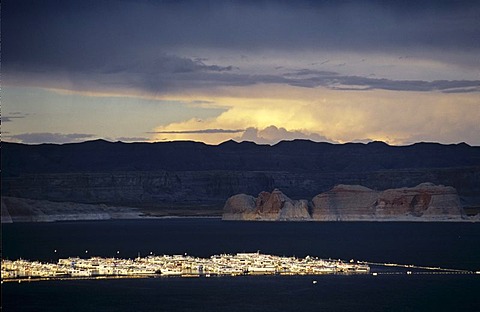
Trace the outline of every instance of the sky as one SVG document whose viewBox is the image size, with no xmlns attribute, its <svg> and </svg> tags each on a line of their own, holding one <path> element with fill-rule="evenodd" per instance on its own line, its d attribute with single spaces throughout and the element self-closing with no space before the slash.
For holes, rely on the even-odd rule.
<svg viewBox="0 0 480 312">
<path fill-rule="evenodd" d="M 2 4 L 1 102 L 2 140 L 32 144 L 80 142 L 97 139 L 128 142 L 187 140 L 216 144 L 229 140 L 274 144 L 282 140 L 304 139 L 333 143 L 383 141 L 393 145 L 405 145 L 424 141 L 448 144 L 464 142 L 480 146 L 480 1 L 417 0 L 395 1 L 366 0 L 358 1 L 261 1 L 239 1 L 69 0 L 4 0 Z"/>
</svg>

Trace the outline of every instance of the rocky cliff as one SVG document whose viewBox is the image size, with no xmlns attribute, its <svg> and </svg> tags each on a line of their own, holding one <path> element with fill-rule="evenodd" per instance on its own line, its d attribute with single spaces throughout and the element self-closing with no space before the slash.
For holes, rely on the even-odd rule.
<svg viewBox="0 0 480 312">
<path fill-rule="evenodd" d="M 155 215 L 221 215 L 225 199 L 235 194 L 258 194 L 263 190 L 280 189 L 292 198 L 311 198 L 321 192 L 326 192 L 336 185 L 362 185 L 371 189 L 380 190 L 417 185 L 425 181 L 437 184 L 450 185 L 458 191 L 462 206 L 471 208 L 468 213 L 474 214 L 480 211 L 480 147 L 474 147 L 463 144 L 446 145 L 431 143 L 421 143 L 399 147 L 377 142 L 366 144 L 332 144 L 298 140 L 289 142 L 281 142 L 274 146 L 260 145 L 249 142 L 238 143 L 231 141 L 215 146 L 192 142 L 130 143 L 95 141 L 73 144 L 57 145 L 53 144 L 29 145 L 2 142 L 2 177 L 1 182 L 2 196 L 48 201 L 141 208 Z"/>
<path fill-rule="evenodd" d="M 336 221 L 348 219 L 362 220 L 363 219 L 373 219 L 375 215 L 373 207 L 379 193 L 365 187 L 358 185 L 336 185 L 333 189 L 315 196 L 312 200 L 312 218 L 316 220 L 325 221 Z"/>
<path fill-rule="evenodd" d="M 408 188 L 389 189 L 379 192 L 360 186 L 338 185 L 329 191 L 315 196 L 312 201 L 312 218 L 316 220 L 335 220 L 339 221 L 362 220 L 391 220 L 396 221 L 413 220 L 424 221 L 435 220 L 442 221 L 467 219 L 462 207 L 456 190 L 452 187 L 427 183 L 423 183 L 414 187 Z"/>
<path fill-rule="evenodd" d="M 235 195 L 229 198 L 225 204 L 223 218 L 225 220 L 254 220 L 277 221 L 300 220 L 310 220 L 311 218 L 308 209 L 308 201 L 304 200 L 293 200 L 289 198 L 279 190 L 275 189 L 271 193 L 263 191 L 255 199 L 253 196 L 242 194 Z"/>
<path fill-rule="evenodd" d="M 414 187 L 408 188 L 389 189 L 382 191 L 377 191 L 358 185 L 338 185 L 326 192 L 316 195 L 309 204 L 306 200 L 291 200 L 279 190 L 275 190 L 271 193 L 261 192 L 256 199 L 248 195 L 236 195 L 228 199 L 225 205 L 223 219 L 228 220 L 261 220 L 272 221 L 276 220 L 297 221 L 305 221 L 309 220 L 320 221 L 473 221 L 477 219 L 467 217 L 462 207 L 456 190 L 452 187 L 427 183 L 423 183 Z"/>
</svg>

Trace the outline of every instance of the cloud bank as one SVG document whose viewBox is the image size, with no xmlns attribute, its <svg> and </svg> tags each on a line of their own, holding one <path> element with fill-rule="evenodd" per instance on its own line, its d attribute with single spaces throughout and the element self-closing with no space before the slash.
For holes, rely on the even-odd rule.
<svg viewBox="0 0 480 312">
<path fill-rule="evenodd" d="M 148 132 L 151 134 L 207 134 L 224 133 L 229 134 L 243 132 L 246 130 L 240 129 L 202 129 L 200 130 L 185 130 L 177 131 L 179 130 L 162 131 Z"/>
<path fill-rule="evenodd" d="M 173 1 L 128 0 L 124 1 L 105 0 L 63 1 L 47 0 L 40 2 L 32 0 L 7 1 L 3 16 L 5 20 L 5 39 L 9 46 L 5 56 L 9 59 L 34 64 L 48 64 L 72 68 L 83 68 L 89 64 L 103 65 L 109 58 L 124 54 L 138 56 L 139 51 L 150 51 L 162 46 L 167 47 L 183 46 L 201 48 L 208 47 L 237 50 L 256 50 L 273 49 L 277 50 L 330 49 L 336 50 L 393 51 L 413 47 L 429 51 L 445 49 L 452 50 L 478 50 L 479 26 L 480 5 L 475 1 L 426 0 L 421 2 L 412 0 L 398 2 L 369 0 L 363 1 L 312 1 L 308 0 L 290 1 L 195 1 L 191 0 Z M 27 41 L 32 42 L 28 49 L 22 45 Z M 31 25 L 37 26 L 35 34 L 31 33 Z M 60 43 L 63 49 L 57 49 Z"/>
<path fill-rule="evenodd" d="M 263 84 L 277 84 L 308 88 L 324 87 L 335 90 L 384 90 L 429 92 L 436 91 L 450 93 L 459 93 L 480 92 L 480 80 L 398 80 L 382 78 L 376 78 L 342 74 L 338 72 L 302 69 L 292 72 L 272 74 L 247 74 L 238 72 L 238 69 L 232 66 L 209 65 L 189 58 L 172 55 L 161 55 L 151 60 L 147 59 L 141 61 L 128 63 L 105 65 L 103 69 L 88 74 L 81 72 L 70 72 L 66 80 L 64 71 L 44 71 L 28 73 L 21 71 L 13 73 L 7 73 L 7 81 L 14 84 L 24 82 L 37 86 L 103 93 L 120 93 L 124 92 L 145 93 L 156 95 L 184 92 L 189 90 L 212 89 L 221 87 L 244 86 Z"/>
<path fill-rule="evenodd" d="M 237 139 L 239 141 L 250 141 L 255 142 L 258 144 L 266 144 L 273 145 L 281 141 L 286 140 L 304 139 L 313 141 L 318 142 L 334 142 L 323 136 L 316 133 L 311 133 L 307 134 L 297 130 L 293 131 L 289 131 L 282 127 L 278 128 L 272 124 L 271 126 L 261 129 L 256 128 L 252 127 L 246 129 L 242 136 Z"/>
<path fill-rule="evenodd" d="M 432 79 L 422 79 L 412 76 L 407 79 L 394 79 L 387 77 L 372 78 L 367 71 L 361 75 L 351 72 L 351 63 L 345 60 L 320 60 L 315 62 L 316 70 L 296 68 L 296 72 L 274 73 L 271 69 L 287 65 L 282 63 L 267 65 L 270 51 L 278 51 L 287 59 L 302 59 L 306 51 L 316 53 L 321 59 L 323 54 L 335 55 L 356 50 L 372 68 L 382 55 L 399 54 L 403 62 L 391 66 L 406 66 L 405 72 L 413 68 L 409 60 L 416 59 L 433 60 L 453 66 L 458 71 L 479 68 L 480 40 L 480 4 L 474 1 L 405 1 L 387 4 L 376 0 L 339 2 L 321 1 L 262 1 L 258 3 L 247 1 L 174 1 L 170 2 L 138 1 L 38 1 L 19 0 L 7 2 L 3 14 L 3 32 L 2 70 L 7 84 L 60 88 L 68 90 L 104 92 L 133 92 L 162 94 L 195 89 L 262 84 L 282 84 L 303 87 L 325 87 L 338 90 L 369 89 L 408 91 L 479 92 L 480 82 L 478 74 L 469 74 L 470 79 L 443 79 L 431 73 Z M 249 50 L 254 63 L 248 65 L 239 57 Z M 238 55 L 237 59 L 228 62 L 227 55 Z M 436 65 L 430 64 L 428 68 L 434 70 Z M 332 71 L 333 67 L 342 71 Z M 32 24 L 36 31 L 32 33 Z"/>
<path fill-rule="evenodd" d="M 60 144 L 67 143 L 81 142 L 95 137 L 95 135 L 91 134 L 84 134 L 74 133 L 70 134 L 56 133 L 25 133 L 21 134 L 7 136 L 8 139 L 16 142 L 29 144 L 52 143 Z"/>
<path fill-rule="evenodd" d="M 343 142 L 360 138 L 382 140 L 392 144 L 403 144 L 415 140 L 433 140 L 445 143 L 465 141 L 479 145 L 480 93 L 480 2 L 447 0 L 405 1 L 274 1 L 195 1 L 107 0 L 103 1 L 7 0 L 2 8 L 2 84 L 8 88 L 43 90 L 24 103 L 18 89 L 10 104 L 12 112 L 19 106 L 34 117 L 20 120 L 13 114 L 3 118 L 13 139 L 28 142 L 38 141 L 59 142 L 88 139 L 90 131 L 104 138 L 119 137 L 158 140 L 189 139 L 217 143 L 234 138 L 270 143 L 280 139 L 300 138 Z"/>
</svg>

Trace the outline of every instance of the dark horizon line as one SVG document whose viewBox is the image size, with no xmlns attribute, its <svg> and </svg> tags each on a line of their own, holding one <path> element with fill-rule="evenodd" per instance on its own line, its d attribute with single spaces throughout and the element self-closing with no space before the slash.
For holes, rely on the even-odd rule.
<svg viewBox="0 0 480 312">
<path fill-rule="evenodd" d="M 310 139 L 302 139 L 282 140 L 274 144 L 262 143 L 258 143 L 251 141 L 243 140 L 245 141 L 237 141 L 233 139 L 230 139 L 217 144 L 209 144 L 201 141 L 189 140 L 179 140 L 163 141 L 161 140 L 152 142 L 146 141 L 142 141 L 128 142 L 119 140 L 113 141 L 103 138 L 100 138 L 78 142 L 54 143 L 45 142 L 41 143 L 30 143 L 2 141 L 2 143 L 30 146 L 53 145 L 58 146 L 80 144 L 99 143 L 101 142 L 111 144 L 155 144 L 188 143 L 192 143 L 215 147 L 216 146 L 220 146 L 226 144 L 253 144 L 257 146 L 268 146 L 273 147 L 282 144 L 296 142 L 307 142 L 317 144 L 324 144 L 340 146 L 341 145 L 350 145 L 354 144 L 359 145 L 363 145 L 380 144 L 391 147 L 406 147 L 421 144 L 435 144 L 444 146 L 463 145 L 470 147 L 480 147 L 475 145 L 471 145 L 463 141 L 455 143 L 445 143 L 433 141 L 419 141 L 404 145 L 392 145 L 385 142 L 384 141 L 374 140 L 367 142 L 357 142 L 353 141 L 342 143 L 336 143 L 325 141 L 314 141 Z"/>
</svg>

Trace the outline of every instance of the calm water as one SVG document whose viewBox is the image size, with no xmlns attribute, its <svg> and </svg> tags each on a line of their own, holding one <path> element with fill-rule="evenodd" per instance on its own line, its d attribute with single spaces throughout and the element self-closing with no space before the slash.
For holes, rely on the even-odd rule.
<svg viewBox="0 0 480 312">
<path fill-rule="evenodd" d="M 13 259 L 19 258 L 43 260 L 55 260 L 59 257 L 78 256 L 114 256 L 120 250 L 120 256 L 133 258 L 139 254 L 188 254 L 196 256 L 207 257 L 213 254 L 258 251 L 279 255 L 314 256 L 333 258 L 403 263 L 475 270 L 480 270 L 480 224 L 458 223 L 381 223 L 369 222 L 337 223 L 308 223 L 224 222 L 218 219 L 165 219 L 133 221 L 104 221 L 26 224 L 8 224 L 3 226 L 3 257 Z M 17 284 L 9 283 L 2 285 L 2 304 L 6 311 L 480 311 L 480 275 L 424 275 L 420 276 L 386 275 L 376 276 L 357 276 L 289 277 L 285 276 L 187 279 L 183 278 L 164 278 L 133 280 L 80 281 L 61 281 Z M 312 284 L 313 279 L 319 280 L 317 284 Z"/>
</svg>

